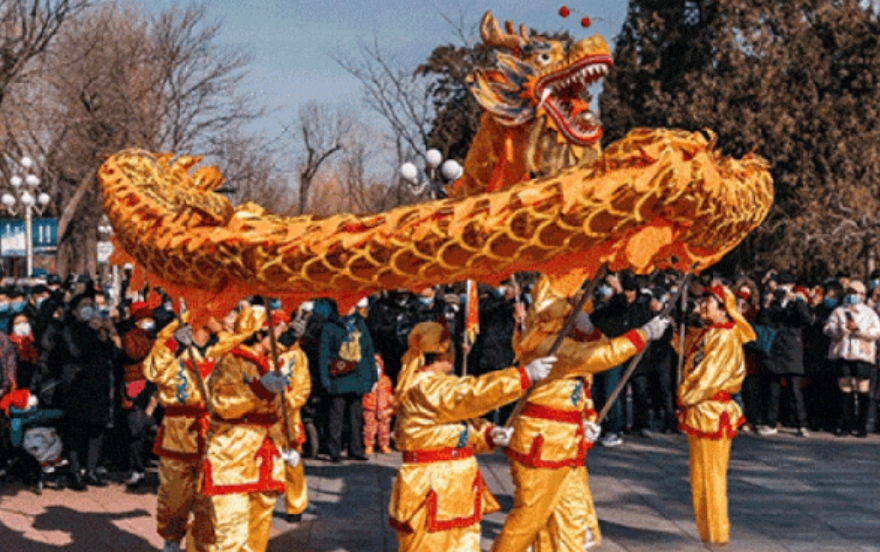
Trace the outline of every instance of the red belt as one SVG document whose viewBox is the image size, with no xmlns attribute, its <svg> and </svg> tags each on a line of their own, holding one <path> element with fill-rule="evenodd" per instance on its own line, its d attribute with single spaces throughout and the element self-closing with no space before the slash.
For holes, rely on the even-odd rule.
<svg viewBox="0 0 880 552">
<path fill-rule="evenodd" d="M 433 449 L 426 449 L 414 451 L 404 451 L 402 454 L 404 463 L 410 463 L 423 464 L 436 462 L 469 458 L 473 456 L 474 452 L 472 447 L 468 446 L 461 448 L 450 447 Z"/>
<path fill-rule="evenodd" d="M 723 402 L 731 402 L 731 393 L 724 391 L 720 391 L 708 399 Z"/>
<path fill-rule="evenodd" d="M 577 411 L 562 410 L 526 402 L 526 406 L 522 410 L 521 415 L 532 418 L 555 421 L 565 423 L 580 425 L 583 421 L 584 417 L 583 412 Z"/>
<path fill-rule="evenodd" d="M 207 414 L 206 408 L 202 405 L 170 405 L 165 407 L 165 415 L 173 417 L 200 417 Z"/>
<path fill-rule="evenodd" d="M 215 422 L 236 425 L 251 425 L 270 426 L 279 422 L 278 416 L 273 414 L 250 414 L 240 418 L 227 419 L 217 416 L 212 416 L 212 418 Z"/>
</svg>

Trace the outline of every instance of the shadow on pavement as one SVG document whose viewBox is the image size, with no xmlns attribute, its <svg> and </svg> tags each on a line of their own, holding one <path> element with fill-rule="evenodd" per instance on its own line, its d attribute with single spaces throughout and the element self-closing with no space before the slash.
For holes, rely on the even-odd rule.
<svg viewBox="0 0 880 552">
<path fill-rule="evenodd" d="M 30 540 L 21 533 L 8 527 L 0 520 L 0 540 L 3 550 L 18 552 L 96 551 L 111 551 L 122 550 L 126 552 L 155 551 L 155 547 L 146 540 L 117 527 L 113 522 L 128 519 L 152 515 L 148 511 L 141 509 L 118 513 L 79 512 L 71 508 L 59 506 L 50 506 L 34 518 L 32 526 L 34 530 L 44 533 L 55 532 L 65 533 L 70 541 L 66 544 L 52 544 Z"/>
</svg>

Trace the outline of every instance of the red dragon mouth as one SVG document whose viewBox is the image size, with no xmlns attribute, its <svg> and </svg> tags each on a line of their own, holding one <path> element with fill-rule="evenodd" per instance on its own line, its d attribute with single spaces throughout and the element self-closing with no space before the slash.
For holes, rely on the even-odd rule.
<svg viewBox="0 0 880 552">
<path fill-rule="evenodd" d="M 602 137 L 602 127 L 597 117 L 590 111 L 588 103 L 581 97 L 587 88 L 599 81 L 608 73 L 613 65 L 612 58 L 606 54 L 586 57 L 562 69 L 540 79 L 535 86 L 536 95 L 539 99 L 539 108 L 542 106 L 555 123 L 559 130 L 570 142 L 583 146 L 593 143 Z"/>
</svg>

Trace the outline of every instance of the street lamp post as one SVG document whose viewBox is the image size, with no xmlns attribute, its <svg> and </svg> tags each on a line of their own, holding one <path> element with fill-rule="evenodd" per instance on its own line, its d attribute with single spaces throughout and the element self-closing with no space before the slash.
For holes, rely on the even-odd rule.
<svg viewBox="0 0 880 552">
<path fill-rule="evenodd" d="M 25 240 L 26 276 L 30 278 L 33 274 L 33 213 L 42 214 L 51 199 L 47 193 L 38 191 L 41 182 L 38 176 L 30 172 L 34 165 L 32 158 L 26 156 L 21 159 L 20 165 L 26 176 L 15 175 L 10 178 L 11 192 L 3 193 L 0 197 L 0 203 L 3 209 L 14 216 L 20 212 L 24 215 L 25 225 Z"/>
<path fill-rule="evenodd" d="M 420 195 L 427 190 L 433 199 L 441 199 L 447 197 L 446 185 L 462 177 L 463 169 L 459 163 L 451 159 L 444 161 L 441 152 L 435 149 L 430 149 L 425 154 L 425 168 L 421 173 L 414 163 L 407 162 L 400 166 L 400 175 L 413 189 L 416 194 Z"/>
</svg>

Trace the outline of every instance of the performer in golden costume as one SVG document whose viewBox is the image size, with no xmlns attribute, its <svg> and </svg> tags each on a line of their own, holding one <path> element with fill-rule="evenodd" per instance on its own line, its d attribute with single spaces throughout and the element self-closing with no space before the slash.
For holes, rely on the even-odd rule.
<svg viewBox="0 0 880 552">
<path fill-rule="evenodd" d="M 286 419 L 282 423 L 287 423 L 287 430 L 282 425 L 282 431 L 287 431 L 292 441 L 289 445 L 285 473 L 286 482 L 285 495 L 285 504 L 286 518 L 288 522 L 299 522 L 308 505 L 307 487 L 303 463 L 301 458 L 302 446 L 306 439 L 306 434 L 300 412 L 311 392 L 311 381 L 307 357 L 297 342 L 293 342 L 278 358 L 284 364 L 283 372 L 291 372 L 293 381 L 284 394 Z M 289 324 L 289 320 L 279 310 L 272 315 L 280 314 L 274 326 L 281 331 Z"/>
<path fill-rule="evenodd" d="M 601 539 L 589 487 L 585 463 L 586 453 L 597 436 L 591 419 L 595 414 L 589 390 L 593 374 L 619 365 L 639 352 L 648 340 L 658 339 L 668 325 L 668 320 L 656 318 L 641 328 L 614 339 L 608 339 L 595 332 L 586 314 L 580 313 L 578 327 L 581 333 L 592 338 L 579 341 L 566 337 L 556 354 L 557 362 L 551 377 L 535 386 L 513 426 L 513 436 L 505 452 L 510 460 L 512 477 L 516 488 L 513 508 L 491 550 L 501 552 L 524 552 L 533 546 L 535 551 L 584 551 L 587 537 L 584 527 L 589 528 L 595 543 Z M 553 290 L 547 277 L 542 277 L 532 291 L 534 301 L 526 321 L 527 333 L 514 335 L 514 346 L 520 359 L 525 362 L 548 352 L 573 308 L 569 299 Z"/>
<path fill-rule="evenodd" d="M 265 309 L 249 307 L 238 313 L 234 326 L 236 346 L 218 360 L 209 383 L 210 402 L 212 409 L 204 463 L 204 494 L 210 497 L 217 552 L 237 551 L 252 552 L 265 550 L 268 543 L 272 514 L 278 494 L 285 491 L 286 440 L 281 423 L 279 394 L 289 387 L 291 376 L 289 371 L 279 373 L 272 369 L 266 356 L 268 345 Z"/>
<path fill-rule="evenodd" d="M 180 541 L 187 535 L 187 550 L 206 551 L 213 550 L 213 534 L 210 516 L 210 503 L 200 492 L 202 461 L 208 424 L 208 412 L 198 377 L 204 381 L 210 378 L 219 351 L 217 335 L 206 327 L 192 331 L 188 325 L 180 327 L 173 321 L 159 335 L 153 348 L 143 364 L 145 377 L 157 385 L 159 402 L 164 407 L 165 413 L 153 450 L 159 458 L 159 487 L 157 501 L 157 518 L 158 532 L 165 540 L 164 552 L 177 552 L 180 548 Z M 188 532 L 189 517 L 193 513 L 193 522 Z"/>
<path fill-rule="evenodd" d="M 492 372 L 477 378 L 452 376 L 453 363 L 451 342 L 446 327 L 433 321 L 417 324 L 408 338 L 409 349 L 403 358 L 396 391 L 399 409 L 395 438 L 397 446 L 403 453 L 403 464 L 395 481 L 389 507 L 390 523 L 397 533 L 400 552 L 429 551 L 447 551 L 466 552 L 480 550 L 480 522 L 484 513 L 498 511 L 499 505 L 481 477 L 474 453 L 488 451 L 509 442 L 510 430 L 495 426 L 476 417 L 518 398 L 530 387 L 548 375 L 555 359 L 551 357 L 537 358 L 524 368 L 511 368 Z"/>
<path fill-rule="evenodd" d="M 700 316 L 706 327 L 689 335 L 685 345 L 686 356 L 683 380 L 678 392 L 679 414 L 679 428 L 688 434 L 690 453 L 690 476 L 697 527 L 703 542 L 723 544 L 728 542 L 730 530 L 727 499 L 727 473 L 732 439 L 745 420 L 738 404 L 731 400 L 731 395 L 740 391 L 745 374 L 743 345 L 755 339 L 755 332 L 737 309 L 735 297 L 729 289 L 719 284 L 706 288 L 699 309 Z"/>
</svg>

